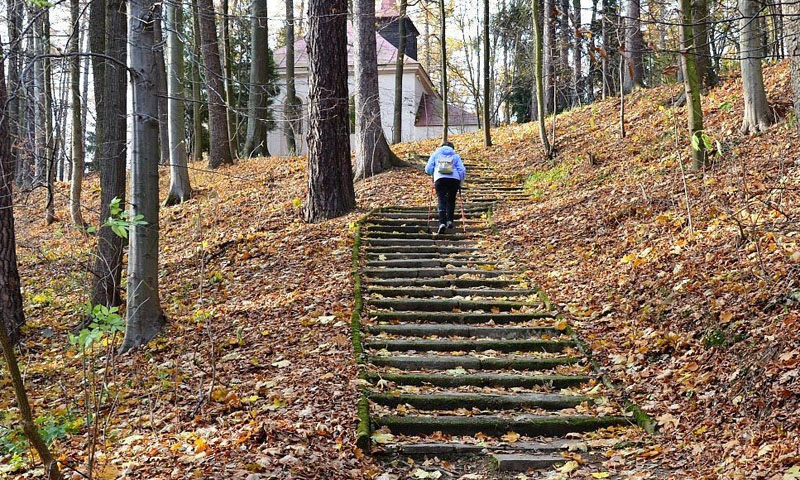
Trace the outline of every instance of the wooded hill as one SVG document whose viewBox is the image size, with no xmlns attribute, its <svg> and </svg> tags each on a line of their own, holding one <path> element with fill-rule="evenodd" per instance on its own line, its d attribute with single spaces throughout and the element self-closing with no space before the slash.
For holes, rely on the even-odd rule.
<svg viewBox="0 0 800 480">
<path fill-rule="evenodd" d="M 581 328 L 607 373 L 627 386 L 624 393 L 654 415 L 664 432 L 609 457 L 603 468 L 610 472 L 630 472 L 626 478 L 649 478 L 635 466 L 644 459 L 681 478 L 790 478 L 800 456 L 800 426 L 797 419 L 800 369 L 800 258 L 797 225 L 800 169 L 787 64 L 774 64 L 764 71 L 769 101 L 783 120 L 758 136 L 740 136 L 741 88 L 734 74 L 703 97 L 706 127 L 715 149 L 705 176 L 682 172 L 690 151 L 683 108 L 671 104 L 684 87 L 675 85 L 640 91 L 626 97 L 626 139 L 618 135 L 619 97 L 573 110 L 556 118 L 556 159 L 543 161 L 533 123 L 493 130 L 494 147 L 484 149 L 480 132 L 452 139 L 465 157 L 481 156 L 526 180 L 533 201 L 499 206 L 493 218 L 497 231 L 490 242 L 500 253 L 524 262 L 571 323 Z M 95 242 L 65 225 L 46 227 L 25 209 L 43 205 L 42 191 L 17 196 L 17 224 L 27 323 L 23 330 L 21 361 L 40 427 L 65 465 L 83 465 L 90 454 L 95 458 L 97 478 L 219 478 L 244 478 L 255 472 L 282 478 L 375 478 L 382 470 L 354 448 L 357 390 L 348 322 L 352 305 L 350 224 L 373 207 L 391 203 L 426 205 L 430 181 L 415 169 L 396 170 L 356 183 L 358 211 L 336 220 L 308 225 L 299 220 L 306 179 L 303 159 L 246 159 L 216 171 L 190 170 L 196 195 L 183 205 L 161 209 L 161 299 L 170 322 L 157 340 L 127 356 L 104 355 L 114 344 L 92 343 L 95 355 L 82 356 L 79 346 L 65 347 L 91 289 L 85 278 Z M 15 423 L 10 397 L 4 396 L 0 432 L 0 469 L 15 478 L 37 478 L 42 473 L 28 470 L 30 452 Z M 97 178 L 90 177 L 84 202 L 94 210 L 100 206 Z M 57 183 L 56 216 L 67 218 L 67 185 Z M 397 145 L 398 154 L 428 153 L 437 142 Z M 9 378 L 2 376 L 0 385 L 8 391 Z M 91 431 L 99 433 L 92 453 Z M 579 468 L 573 477 L 592 476 Z"/>
</svg>

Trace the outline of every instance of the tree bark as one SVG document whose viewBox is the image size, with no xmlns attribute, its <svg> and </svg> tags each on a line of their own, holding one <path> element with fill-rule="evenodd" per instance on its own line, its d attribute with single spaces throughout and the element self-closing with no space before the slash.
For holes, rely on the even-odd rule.
<svg viewBox="0 0 800 480">
<path fill-rule="evenodd" d="M 250 93 L 248 99 L 248 118 L 247 131 L 244 151 L 244 155 L 249 157 L 270 156 L 267 144 L 267 127 L 266 123 L 268 98 L 267 86 L 268 76 L 268 55 L 267 4 L 266 0 L 252 0 L 252 7 L 250 86 Z"/>
<path fill-rule="evenodd" d="M 169 135 L 168 100 L 167 79 L 164 48 L 164 38 L 162 25 L 163 11 L 163 3 L 155 3 L 156 13 L 154 20 L 155 49 L 156 67 L 156 86 L 158 105 L 159 135 L 160 154 L 161 158 L 160 163 L 163 165 L 171 165 Z"/>
<path fill-rule="evenodd" d="M 165 322 L 159 299 L 158 277 L 159 237 L 158 168 L 159 150 L 158 93 L 157 80 L 159 67 L 155 50 L 155 23 L 161 20 L 153 0 L 139 0 L 131 2 L 130 21 L 130 63 L 133 76 L 133 156 L 131 164 L 131 191 L 130 218 L 141 217 L 145 224 L 130 226 L 126 320 L 126 333 L 119 351 L 123 353 L 146 343 L 160 331 Z"/>
<path fill-rule="evenodd" d="M 285 0 L 286 22 L 286 95 L 284 110 L 285 115 L 284 131 L 286 138 L 288 152 L 290 156 L 298 155 L 297 140 L 297 135 L 299 131 L 300 106 L 300 102 L 296 95 L 295 80 L 295 48 L 294 5 L 293 0 Z"/>
<path fill-rule="evenodd" d="M 220 61 L 219 45 L 215 21 L 215 13 L 212 0 L 197 0 L 202 55 L 205 69 L 205 81 L 209 114 L 209 124 L 210 150 L 209 167 L 214 169 L 224 164 L 233 164 L 228 125 L 226 94 L 223 74 Z"/>
<path fill-rule="evenodd" d="M 16 176 L 16 170 L 20 157 L 19 148 L 16 144 L 22 136 L 21 132 L 22 126 L 20 118 L 22 87 L 20 79 L 21 64 L 22 26 L 24 11 L 24 0 L 9 0 L 7 17 L 9 45 L 8 56 L 8 89 L 12 92 L 8 101 L 8 115 L 11 120 L 8 123 L 8 133 L 10 138 L 17 139 L 10 147 L 13 160 L 12 169 L 12 177 Z"/>
<path fill-rule="evenodd" d="M 624 72 L 624 87 L 627 93 L 644 86 L 643 49 L 643 36 L 641 31 L 640 10 L 640 0 L 627 0 L 627 8 L 625 22 L 625 52 L 624 52 L 626 68 Z"/>
<path fill-rule="evenodd" d="M 553 87 L 555 83 L 554 74 L 555 33 L 554 14 L 555 9 L 554 0 L 544 0 L 541 23 L 543 27 L 543 37 L 542 42 L 543 60 L 542 60 L 544 95 L 544 113 L 546 116 L 550 112 L 554 102 Z"/>
<path fill-rule="evenodd" d="M 20 328 L 24 323 L 23 304 L 16 252 L 15 228 L 13 214 L 13 191 L 12 187 L 14 158 L 11 149 L 11 138 L 9 134 L 9 125 L 14 118 L 9 115 L 0 115 L 0 346 L 12 383 L 25 436 L 37 452 L 44 465 L 45 478 L 49 480 L 61 480 L 62 477 L 57 463 L 39 434 L 37 429 L 14 350 L 14 346 L 19 338 Z M 5 105 L 8 99 L 3 62 L 0 62 L 0 105 Z M 0 48 L 0 58 L 4 57 Z"/>
<path fill-rule="evenodd" d="M 740 43 L 741 71 L 745 108 L 741 130 L 742 134 L 753 134 L 766 130 L 772 123 L 772 118 L 767 101 L 763 79 L 761 56 L 763 52 L 763 47 L 759 30 L 759 0 L 739 0 L 739 8 L 742 18 L 740 22 Z"/>
<path fill-rule="evenodd" d="M 168 105 L 168 126 L 170 154 L 170 188 L 164 204 L 168 206 L 179 204 L 189 199 L 192 194 L 192 189 L 188 169 L 185 135 L 185 118 L 184 89 L 182 81 L 184 77 L 184 46 L 180 34 L 183 30 L 183 11 L 181 6 L 175 2 L 168 2 L 166 14 L 169 27 L 167 41 L 167 46 L 169 62 L 168 89 L 169 98 Z"/>
<path fill-rule="evenodd" d="M 573 45 L 573 80 L 575 91 L 575 96 L 579 105 L 582 101 L 583 96 L 582 79 L 582 36 L 581 32 L 582 22 L 581 0 L 573 0 Z M 596 2 L 593 4 L 596 6 Z"/>
<path fill-rule="evenodd" d="M 197 162 L 202 161 L 203 143 L 203 129 L 201 83 L 200 69 L 202 68 L 201 41 L 200 36 L 199 17 L 197 4 L 197 0 L 192 0 L 193 40 L 192 85 L 192 118 L 193 122 L 192 149 L 192 155 L 193 161 Z"/>
<path fill-rule="evenodd" d="M 81 59 L 79 55 L 80 31 L 80 9 L 79 0 L 71 0 L 70 5 L 72 28 L 72 36 L 70 46 L 70 52 L 74 55 L 71 59 L 71 92 L 72 114 L 71 120 L 72 128 L 71 138 L 72 142 L 72 166 L 70 190 L 70 216 L 73 225 L 82 230 L 86 227 L 81 210 L 81 201 L 82 187 L 85 165 L 82 102 L 80 87 Z"/>
<path fill-rule="evenodd" d="M 13 158 L 11 154 L 11 146 L 12 140 L 9 135 L 10 115 L 0 115 L 0 325 L 7 334 L 9 344 L 14 345 L 19 339 L 20 329 L 24 323 L 23 305 L 17 260 L 13 210 Z M 0 105 L 5 105 L 8 97 L 6 87 L 3 62 L 0 62 Z M 12 349 L 4 345 L 3 351 Z"/>
<path fill-rule="evenodd" d="M 355 53 L 355 85 L 356 133 L 357 137 L 355 179 L 364 179 L 389 169 L 398 160 L 389 147 L 383 131 L 380 106 L 377 62 L 375 20 L 375 0 L 356 0 L 353 5 L 355 36 L 354 45 Z M 398 51 L 398 56 L 403 55 Z"/>
<path fill-rule="evenodd" d="M 56 221 L 55 210 L 54 188 L 56 168 L 56 138 L 57 134 L 53 122 L 53 85 L 52 62 L 49 56 L 51 48 L 51 37 L 50 33 L 51 25 L 49 8 L 46 8 L 42 16 L 42 36 L 43 48 L 42 53 L 48 55 L 43 59 L 44 89 L 44 114 L 45 118 L 44 129 L 45 146 L 44 150 L 45 154 L 46 181 L 47 191 L 46 216 L 45 221 L 48 226 Z"/>
<path fill-rule="evenodd" d="M 442 134 L 442 138 L 443 142 L 448 142 L 449 126 L 448 84 L 447 79 L 447 60 L 446 37 L 446 13 L 444 0 L 439 0 L 440 20 L 440 40 L 441 68 L 442 112 L 443 129 Z"/>
<path fill-rule="evenodd" d="M 118 198 L 124 203 L 125 198 L 127 113 L 127 97 L 118 93 L 127 91 L 127 9 L 125 0 L 109 0 L 106 4 L 103 30 L 105 37 L 104 44 L 106 58 L 103 63 L 101 82 L 95 81 L 102 85 L 101 102 L 102 109 L 98 110 L 98 124 L 102 124 L 102 138 L 98 146 L 101 192 L 101 210 L 97 252 L 93 269 L 94 279 L 92 305 L 116 306 L 121 304 L 120 292 L 123 248 L 123 239 L 113 232 L 110 227 L 104 226 L 110 215 L 110 205 L 113 199 Z"/>
<path fill-rule="evenodd" d="M 692 5 L 692 16 L 694 20 L 694 35 L 696 59 L 699 80 L 701 85 L 707 87 L 713 87 L 718 81 L 716 74 L 712 67 L 710 42 L 708 22 L 709 18 L 708 4 L 708 0 L 693 0 Z"/>
<path fill-rule="evenodd" d="M 687 105 L 687 114 L 688 126 L 691 136 L 691 147 L 694 170 L 701 170 L 705 163 L 705 146 L 702 138 L 703 128 L 703 116 L 701 106 L 699 77 L 695 61 L 694 46 L 694 33 L 691 0 L 679 0 L 681 25 L 680 30 L 680 37 L 682 49 L 681 60 Z"/>
<path fill-rule="evenodd" d="M 490 76 L 490 48 L 489 35 L 490 13 L 489 0 L 484 0 L 483 4 L 484 10 L 483 35 L 483 82 L 484 112 L 483 119 L 484 143 L 487 147 L 492 145 L 491 134 L 490 130 L 491 126 L 492 106 Z"/>
<path fill-rule="evenodd" d="M 794 111 L 796 119 L 800 120 L 800 3 L 796 2 L 789 2 L 785 6 L 787 16 L 785 20 L 785 27 L 788 35 L 786 39 L 786 43 L 787 53 L 790 59 L 791 82 L 792 86 Z M 796 121 L 796 125 L 800 134 L 800 121 Z"/>
<path fill-rule="evenodd" d="M 395 144 L 402 142 L 403 104 L 403 87 L 404 65 L 405 56 L 407 45 L 407 34 L 406 30 L 407 16 L 407 0 L 400 0 L 399 31 L 399 37 L 395 76 L 394 100 L 393 119 L 393 128 L 392 143 Z"/>
<path fill-rule="evenodd" d="M 305 218 L 307 222 L 317 222 L 343 215 L 353 209 L 355 204 L 352 169 L 350 162 L 347 45 L 347 0 L 308 0 L 308 27 L 307 44 L 309 63 L 309 89 L 310 127 L 308 135 L 308 189 L 305 208 Z"/>
<path fill-rule="evenodd" d="M 234 91 L 233 82 L 234 77 L 230 33 L 230 23 L 229 0 L 222 0 L 222 25 L 225 84 L 227 104 L 228 127 L 230 142 L 230 149 L 233 156 L 237 155 L 238 149 L 238 119 L 236 113 L 236 99 Z M 268 49 L 268 42 L 264 41 L 262 51 L 266 52 Z M 264 25 L 265 31 L 267 27 L 265 21 Z M 266 156 L 270 155 L 267 151 Z"/>
<path fill-rule="evenodd" d="M 544 87 L 544 37 L 545 25 L 546 19 L 540 19 L 540 0 L 533 0 L 532 14 L 533 14 L 535 70 L 534 77 L 536 96 L 537 117 L 539 125 L 539 133 L 541 142 L 546 155 L 550 156 L 551 147 L 547 135 L 545 119 L 546 111 L 545 112 L 546 98 Z"/>
</svg>

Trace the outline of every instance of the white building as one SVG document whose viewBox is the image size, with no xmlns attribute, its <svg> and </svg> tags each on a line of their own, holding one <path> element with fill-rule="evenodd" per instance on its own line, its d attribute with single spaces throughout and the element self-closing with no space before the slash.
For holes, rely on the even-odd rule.
<svg viewBox="0 0 800 480">
<path fill-rule="evenodd" d="M 439 137 L 442 129 L 442 100 L 422 65 L 417 59 L 417 37 L 419 33 L 410 19 L 406 18 L 407 45 L 404 63 L 403 90 L 402 137 L 403 142 Z M 376 40 L 382 124 L 388 141 L 393 138 L 393 121 L 397 48 L 399 37 L 399 17 L 393 0 L 383 0 L 376 17 L 378 30 Z M 285 85 L 286 69 L 285 48 L 279 48 L 274 54 L 279 79 L 278 83 L 280 91 L 274 102 L 275 127 L 268 135 L 267 142 L 271 155 L 284 155 L 288 153 L 282 107 L 285 103 L 286 94 Z M 297 96 L 303 104 L 304 117 L 297 136 L 298 145 L 302 145 L 301 153 L 307 153 L 306 135 L 308 128 L 308 59 L 305 39 L 298 39 L 295 44 L 295 82 Z M 476 131 L 480 128 L 477 116 L 454 105 L 449 104 L 449 131 L 454 134 Z M 354 69 L 353 31 L 348 28 L 349 92 L 354 95 Z M 355 136 L 351 134 L 351 146 L 354 146 Z"/>
</svg>

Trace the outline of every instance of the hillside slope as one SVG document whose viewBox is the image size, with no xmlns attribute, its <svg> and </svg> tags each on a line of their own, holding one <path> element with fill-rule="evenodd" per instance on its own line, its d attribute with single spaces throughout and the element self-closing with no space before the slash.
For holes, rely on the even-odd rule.
<svg viewBox="0 0 800 480">
<path fill-rule="evenodd" d="M 683 89 L 677 85 L 645 90 L 626 97 L 626 139 L 618 138 L 618 97 L 559 115 L 556 122 L 558 155 L 553 164 L 542 159 L 533 124 L 499 128 L 493 135 L 495 146 L 484 150 L 480 133 L 455 138 L 456 147 L 468 156 L 482 155 L 527 179 L 532 202 L 500 206 L 495 218 L 502 239 L 497 247 L 529 265 L 540 284 L 587 338 L 605 372 L 626 387 L 624 392 L 658 419 L 663 434 L 618 463 L 629 464 L 639 458 L 660 458 L 663 466 L 697 478 L 779 478 L 800 460 L 800 216 L 800 149 L 795 118 L 783 119 L 762 135 L 746 138 L 737 133 L 743 107 L 739 77 L 735 72 L 703 98 L 707 133 L 718 146 L 709 169 L 701 174 L 683 174 L 679 163 L 690 164 L 684 108 L 672 108 L 671 99 Z M 767 66 L 765 74 L 769 100 L 779 118 L 790 114 L 791 102 L 788 67 L 786 63 Z M 425 152 L 433 147 L 433 141 L 404 147 Z"/>
</svg>

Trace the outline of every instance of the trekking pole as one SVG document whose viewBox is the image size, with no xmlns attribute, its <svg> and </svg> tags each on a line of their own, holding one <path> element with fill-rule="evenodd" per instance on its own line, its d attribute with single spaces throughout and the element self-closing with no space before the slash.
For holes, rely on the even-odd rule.
<svg viewBox="0 0 800 480">
<path fill-rule="evenodd" d="M 459 195 L 461 199 L 462 228 L 464 233 L 466 234 L 466 219 L 464 205 L 464 201 L 463 192 L 460 186 L 459 187 Z"/>
<path fill-rule="evenodd" d="M 434 185 L 432 182 L 431 186 L 431 190 L 429 190 L 429 197 L 428 208 L 427 219 L 426 230 L 428 234 L 431 234 L 432 232 L 430 224 L 431 220 L 431 212 L 433 201 L 433 197 Z"/>
</svg>

